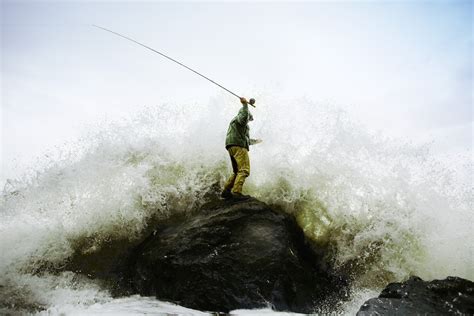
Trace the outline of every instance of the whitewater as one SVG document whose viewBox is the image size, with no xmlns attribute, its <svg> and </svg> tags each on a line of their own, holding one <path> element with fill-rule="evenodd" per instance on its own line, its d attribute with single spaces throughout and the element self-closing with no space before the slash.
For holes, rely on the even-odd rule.
<svg viewBox="0 0 474 316">
<path fill-rule="evenodd" d="M 0 313 L 62 314 L 138 314 L 149 313 L 206 314 L 152 298 L 138 296 L 114 297 L 102 283 L 85 275 L 64 270 L 73 255 L 95 253 L 109 241 L 140 239 L 150 221 L 159 221 L 177 213 L 188 214 L 206 202 L 206 194 L 223 184 L 231 170 L 224 144 L 227 125 L 240 107 L 237 99 L 222 95 L 212 98 L 207 104 L 162 104 L 140 108 L 133 115 L 114 121 L 101 120 L 85 130 L 82 138 L 49 150 L 19 178 L 7 180 L 0 197 Z M 473 171 L 471 150 L 441 157 L 432 152 L 431 143 L 416 144 L 405 139 L 390 138 L 363 126 L 338 107 L 305 99 L 286 99 L 257 94 L 257 108 L 251 110 L 255 119 L 250 125 L 251 137 L 262 138 L 264 142 L 250 149 L 251 171 L 244 191 L 268 204 L 277 205 L 295 217 L 309 239 L 330 249 L 329 259 L 336 268 L 352 275 L 351 296 L 332 310 L 315 306 L 315 312 L 331 312 L 342 315 L 355 313 L 366 299 L 376 296 L 387 283 L 404 280 L 413 274 L 428 280 L 452 275 L 474 280 L 472 219 Z M 254 311 L 236 311 L 232 313 L 275 313 L 269 309 Z"/>
</svg>

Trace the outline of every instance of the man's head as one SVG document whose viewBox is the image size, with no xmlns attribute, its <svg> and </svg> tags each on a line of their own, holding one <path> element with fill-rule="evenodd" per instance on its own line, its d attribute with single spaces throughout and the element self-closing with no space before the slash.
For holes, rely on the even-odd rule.
<svg viewBox="0 0 474 316">
<path fill-rule="evenodd" d="M 255 104 L 255 100 L 256 99 L 252 98 L 249 100 L 249 104 L 253 105 Z M 249 111 L 249 121 L 253 121 L 254 119 L 251 113 Z"/>
</svg>

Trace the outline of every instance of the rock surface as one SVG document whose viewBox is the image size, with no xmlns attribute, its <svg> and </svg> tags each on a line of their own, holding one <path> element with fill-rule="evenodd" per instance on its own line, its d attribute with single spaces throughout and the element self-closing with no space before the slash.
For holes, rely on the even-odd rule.
<svg viewBox="0 0 474 316">
<path fill-rule="evenodd" d="M 474 283 L 468 280 L 456 277 L 449 277 L 443 280 L 424 281 L 417 277 L 412 277 L 404 283 L 391 283 L 382 291 L 378 298 L 372 298 L 364 303 L 357 314 L 357 316 L 375 315 L 474 315 Z"/>
<path fill-rule="evenodd" d="M 133 292 L 148 296 L 153 295 L 162 300 L 172 301 L 184 306 L 205 311 L 227 312 L 234 309 L 266 307 L 270 305 L 275 309 L 307 313 L 313 312 L 316 306 L 331 297 L 335 299 L 345 285 L 343 278 L 335 276 L 324 262 L 324 253 L 315 249 L 306 239 L 302 231 L 291 216 L 274 210 L 258 200 L 252 199 L 242 202 L 215 202 L 204 205 L 200 211 L 186 219 L 170 220 L 162 224 L 132 252 L 128 266 L 129 281 Z"/>
</svg>

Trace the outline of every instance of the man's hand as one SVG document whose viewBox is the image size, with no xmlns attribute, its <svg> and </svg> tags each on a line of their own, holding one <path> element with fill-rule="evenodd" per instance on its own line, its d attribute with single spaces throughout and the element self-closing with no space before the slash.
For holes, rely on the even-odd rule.
<svg viewBox="0 0 474 316">
<path fill-rule="evenodd" d="M 250 145 L 253 145 L 261 143 L 263 141 L 260 139 L 250 139 Z"/>
<path fill-rule="evenodd" d="M 247 102 L 246 98 L 242 97 L 241 96 L 240 100 L 243 105 L 244 105 L 248 104 L 248 100 Z"/>
</svg>

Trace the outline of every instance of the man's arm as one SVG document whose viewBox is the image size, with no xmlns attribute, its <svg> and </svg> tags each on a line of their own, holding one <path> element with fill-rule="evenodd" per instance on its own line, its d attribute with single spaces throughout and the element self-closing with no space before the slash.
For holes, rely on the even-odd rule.
<svg viewBox="0 0 474 316">
<path fill-rule="evenodd" d="M 245 125 L 248 123 L 249 119 L 248 103 L 246 99 L 245 98 L 241 98 L 240 100 L 243 106 L 240 110 L 236 118 L 237 122 L 241 125 Z"/>
</svg>

